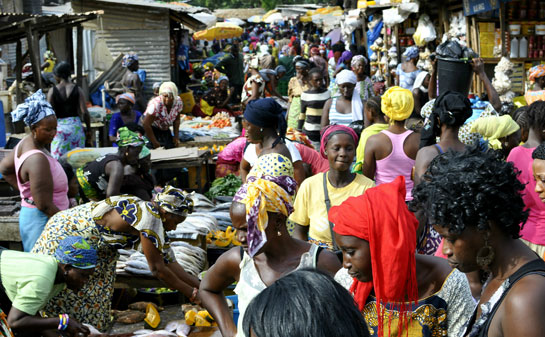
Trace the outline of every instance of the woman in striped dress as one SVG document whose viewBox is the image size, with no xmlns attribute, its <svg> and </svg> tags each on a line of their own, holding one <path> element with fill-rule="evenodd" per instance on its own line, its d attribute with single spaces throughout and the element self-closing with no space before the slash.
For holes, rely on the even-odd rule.
<svg viewBox="0 0 545 337">
<path fill-rule="evenodd" d="M 315 149 L 319 149 L 320 145 L 320 140 L 321 120 L 325 103 L 329 100 L 331 96 L 329 90 L 324 85 L 323 72 L 318 68 L 313 68 L 309 73 L 309 79 L 310 89 L 304 92 L 301 96 L 301 113 L 299 117 L 297 130 L 302 131 L 307 135 Z"/>
<path fill-rule="evenodd" d="M 356 75 L 350 70 L 343 70 L 336 76 L 336 82 L 339 88 L 340 96 L 337 96 L 330 99 L 325 103 L 321 120 L 321 126 L 322 130 L 325 126 L 334 124 L 347 126 L 352 122 L 356 120 L 362 120 L 362 111 L 354 111 L 352 108 L 352 98 L 357 81 Z"/>
</svg>

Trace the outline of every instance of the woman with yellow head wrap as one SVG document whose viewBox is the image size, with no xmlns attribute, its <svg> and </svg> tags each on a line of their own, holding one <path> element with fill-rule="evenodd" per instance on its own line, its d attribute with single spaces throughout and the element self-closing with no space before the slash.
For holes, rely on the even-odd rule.
<svg viewBox="0 0 545 337">
<path fill-rule="evenodd" d="M 145 134 L 154 148 L 162 147 L 169 148 L 176 147 L 179 143 L 178 135 L 180 122 L 180 117 L 183 107 L 183 103 L 181 99 L 178 95 L 178 90 L 176 85 L 172 82 L 163 82 L 159 88 L 159 96 L 150 100 L 144 114 L 143 126 L 145 130 Z M 169 129 L 173 125 L 174 137 Z"/>
<path fill-rule="evenodd" d="M 405 128 L 404 122 L 412 114 L 414 106 L 412 91 L 396 86 L 387 90 L 381 98 L 381 109 L 386 117 L 389 127 L 379 133 L 368 138 L 365 148 L 364 159 L 362 170 L 364 175 L 371 179 L 374 179 L 377 186 L 382 184 L 391 182 L 396 178 L 401 175 L 405 177 L 406 189 L 406 200 L 412 200 L 411 192 L 414 184 L 412 178 L 412 172 L 419 146 L 420 136 L 412 131 Z"/>
<path fill-rule="evenodd" d="M 381 107 L 382 111 L 390 120 L 390 124 L 396 121 L 404 121 L 409 118 L 413 111 L 414 105 L 414 101 L 412 93 L 410 90 L 396 86 L 392 87 L 385 92 L 381 98 Z"/>
<path fill-rule="evenodd" d="M 292 200 L 297 185 L 293 177 L 293 167 L 289 159 L 278 153 L 262 155 L 249 174 L 246 182 L 235 195 L 230 213 L 233 225 L 237 230 L 237 236 L 243 248 L 236 247 L 225 253 L 209 270 L 201 283 L 200 294 L 203 304 L 217 321 L 223 335 L 243 336 L 242 323 L 246 308 L 252 299 L 269 285 L 281 277 L 299 268 L 317 268 L 333 276 L 340 267 L 340 262 L 333 253 L 324 250 L 317 254 L 320 250 L 317 246 L 292 238 L 288 233 L 286 226 L 287 217 L 293 211 Z M 234 281 L 238 281 L 235 292 L 238 296 L 238 304 L 240 313 L 237 332 L 237 327 L 230 316 L 223 294 L 223 289 Z"/>
</svg>

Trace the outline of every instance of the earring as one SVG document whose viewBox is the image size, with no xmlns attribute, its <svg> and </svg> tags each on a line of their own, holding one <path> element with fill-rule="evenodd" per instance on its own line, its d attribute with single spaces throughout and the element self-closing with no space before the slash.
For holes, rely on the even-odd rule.
<svg viewBox="0 0 545 337">
<path fill-rule="evenodd" d="M 262 128 L 260 128 L 260 130 L 262 133 L 264 129 Z"/>
<path fill-rule="evenodd" d="M 277 235 L 278 237 L 282 236 L 282 234 L 280 230 L 277 231 Z"/>
<path fill-rule="evenodd" d="M 478 265 L 482 268 L 487 268 L 492 262 L 495 256 L 494 249 L 490 246 L 488 240 L 490 235 L 489 231 L 484 234 L 484 247 L 480 248 L 478 252 L 477 251 L 476 261 Z"/>
<path fill-rule="evenodd" d="M 64 277 L 65 277 L 69 274 L 68 273 L 66 270 L 64 273 Z"/>
</svg>

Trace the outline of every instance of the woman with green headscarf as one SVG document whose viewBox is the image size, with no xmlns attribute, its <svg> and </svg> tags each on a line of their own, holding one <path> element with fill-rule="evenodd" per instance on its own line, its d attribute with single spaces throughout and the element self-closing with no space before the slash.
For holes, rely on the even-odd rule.
<svg viewBox="0 0 545 337">
<path fill-rule="evenodd" d="M 155 195 L 152 201 L 144 201 L 136 197 L 126 195 L 111 197 L 99 202 L 90 202 L 58 213 L 49 220 L 42 234 L 33 248 L 33 253 L 53 255 L 61 241 L 67 236 L 80 236 L 96 249 L 98 257 L 94 273 L 89 279 L 88 283 L 79 291 L 64 290 L 50 300 L 42 310 L 47 316 L 56 317 L 60 314 L 67 314 L 81 322 L 90 324 L 101 330 L 108 329 L 110 322 L 110 311 L 114 287 L 116 263 L 119 256 L 118 249 L 136 249 L 143 253 L 152 274 L 165 283 L 169 288 L 176 289 L 192 301 L 197 301 L 197 293 L 200 282 L 196 276 L 187 273 L 177 261 L 166 233 L 175 229 L 193 209 L 193 202 L 190 195 L 179 189 L 168 186 L 161 192 Z"/>
<path fill-rule="evenodd" d="M 118 153 L 114 154 L 110 154 L 100 157 L 77 170 L 76 174 L 82 193 L 81 197 L 86 200 L 98 201 L 111 196 L 119 195 L 122 187 L 124 174 L 124 168 L 126 165 L 137 166 L 139 157 L 145 143 L 145 139 L 141 136 L 125 127 L 118 129 L 118 138 L 117 143 L 119 147 Z"/>
</svg>

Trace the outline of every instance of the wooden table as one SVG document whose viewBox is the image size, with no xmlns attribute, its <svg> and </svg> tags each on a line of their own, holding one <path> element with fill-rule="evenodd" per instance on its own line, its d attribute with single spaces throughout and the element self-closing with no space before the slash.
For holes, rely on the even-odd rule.
<svg viewBox="0 0 545 337">
<path fill-rule="evenodd" d="M 167 288 L 168 286 L 162 281 L 156 277 L 143 275 L 138 275 L 126 272 L 116 272 L 116 279 L 114 284 L 114 288 Z"/>
<path fill-rule="evenodd" d="M 184 142 L 180 142 L 180 147 L 200 147 L 207 146 L 211 148 L 214 145 L 220 146 L 229 144 L 231 142 L 238 137 L 232 138 L 214 138 L 210 136 L 196 136 L 193 141 Z"/>
<path fill-rule="evenodd" d="M 2 216 L 0 219 L 0 241 L 8 243 L 6 248 L 14 250 L 22 250 L 21 239 L 19 229 L 19 218 L 11 216 Z"/>
<path fill-rule="evenodd" d="M 190 169 L 195 168 L 195 173 L 193 178 L 190 170 L 190 184 L 189 188 L 197 187 L 198 192 L 202 193 L 204 190 L 204 185 L 209 181 L 208 168 L 207 170 L 208 161 L 211 155 L 209 151 L 199 150 L 194 147 L 190 148 L 179 148 L 164 150 L 152 150 L 152 169 L 159 169 L 186 168 Z M 204 166 L 205 178 L 203 182 L 202 170 Z M 167 153 L 172 153 L 174 157 L 168 157 Z M 190 152 L 184 155 L 184 151 Z M 178 152 L 180 157 L 176 157 Z M 194 182 L 192 185 L 192 179 Z"/>
</svg>

